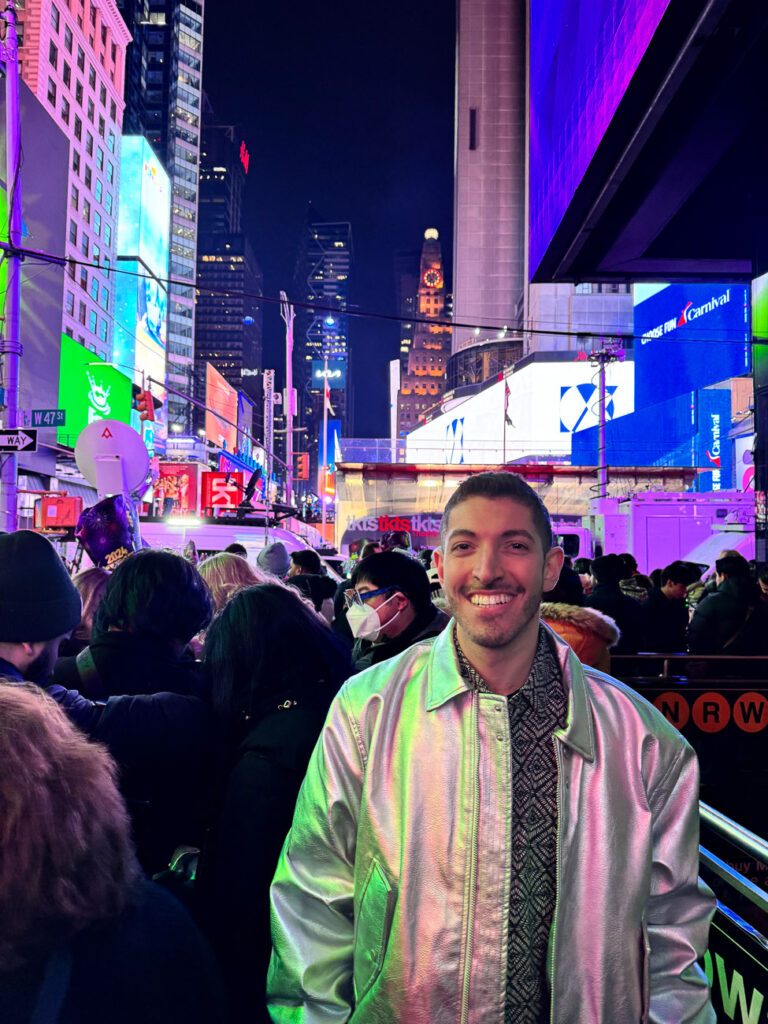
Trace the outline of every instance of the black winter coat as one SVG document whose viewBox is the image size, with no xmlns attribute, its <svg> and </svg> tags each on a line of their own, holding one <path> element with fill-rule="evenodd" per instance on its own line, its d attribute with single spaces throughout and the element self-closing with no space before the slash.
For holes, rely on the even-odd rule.
<svg viewBox="0 0 768 1024">
<path fill-rule="evenodd" d="M 203 852 L 196 885 L 201 904 L 200 917 L 219 959 L 230 994 L 235 1021 L 269 1021 L 266 1010 L 266 975 L 271 951 L 269 901 L 269 891 L 284 840 L 291 826 L 296 799 L 310 758 L 338 685 L 319 681 L 309 688 L 278 690 L 263 699 L 247 723 L 247 730 L 226 766 L 218 821 Z"/>
<path fill-rule="evenodd" d="M 56 663 L 48 691 L 90 736 L 106 744 L 120 767 L 119 785 L 132 817 L 137 853 L 144 869 L 151 874 L 165 869 L 176 846 L 201 844 L 207 819 L 206 793 L 209 785 L 214 745 L 213 716 L 197 663 L 187 656 L 175 657 L 170 648 L 153 637 L 114 631 L 89 645 L 98 676 L 81 678 L 75 658 L 60 658 Z M 106 702 L 95 709 L 83 696 L 84 691 L 91 701 Z"/>
<path fill-rule="evenodd" d="M 761 602 L 757 585 L 749 578 L 732 578 L 723 580 L 716 592 L 705 598 L 697 605 L 688 630 L 688 640 L 690 652 L 699 654 L 768 655 L 768 606 Z"/>
<path fill-rule="evenodd" d="M 619 642 L 612 650 L 612 654 L 636 654 L 644 645 L 644 627 L 642 607 L 639 602 L 622 593 L 618 583 L 598 583 L 584 601 L 584 605 L 598 610 L 611 617 L 619 628 L 621 635 Z"/>
<path fill-rule="evenodd" d="M 641 606 L 644 622 L 644 650 L 667 653 L 684 653 L 686 649 L 686 634 L 688 623 L 688 610 L 684 600 L 668 599 L 659 588 L 653 587 L 647 599 Z"/>
</svg>

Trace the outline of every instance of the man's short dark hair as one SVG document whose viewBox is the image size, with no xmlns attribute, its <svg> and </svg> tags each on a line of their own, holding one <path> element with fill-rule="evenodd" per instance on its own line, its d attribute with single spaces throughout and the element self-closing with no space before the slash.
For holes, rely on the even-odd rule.
<svg viewBox="0 0 768 1024">
<path fill-rule="evenodd" d="M 237 555 L 241 557 L 247 558 L 247 550 L 244 545 L 238 542 L 231 542 L 224 550 L 225 553 L 229 553 Z"/>
<path fill-rule="evenodd" d="M 530 511 L 545 554 L 553 547 L 553 537 L 549 514 L 541 499 L 534 489 L 520 476 L 514 473 L 502 471 L 477 473 L 463 481 L 449 499 L 444 509 L 440 529 L 440 546 L 444 546 L 448 531 L 450 515 L 454 508 L 462 502 L 472 497 L 497 498 L 509 498 L 527 507 Z"/>
<path fill-rule="evenodd" d="M 212 600 L 207 586 L 196 568 L 179 555 L 167 550 L 143 549 L 128 556 L 113 572 L 106 588 L 94 622 L 94 637 L 104 636 L 112 627 L 134 633 L 154 636 L 167 642 L 179 641 L 185 644 L 211 621 L 213 608 Z"/>
<path fill-rule="evenodd" d="M 320 558 L 316 551 L 309 549 L 301 549 L 290 553 L 291 562 L 305 573 L 319 576 L 322 572 L 322 568 Z"/>
<path fill-rule="evenodd" d="M 388 551 L 372 555 L 359 562 L 351 578 L 352 588 L 361 582 L 366 582 L 377 588 L 388 588 L 399 591 L 409 598 L 417 614 L 427 610 L 431 603 L 431 590 L 427 572 L 419 561 L 399 552 Z"/>
<path fill-rule="evenodd" d="M 740 554 L 730 554 L 716 560 L 715 564 L 717 573 L 732 578 L 749 578 L 749 565 L 746 559 Z"/>
<path fill-rule="evenodd" d="M 696 581 L 697 578 L 696 573 L 692 566 L 684 561 L 676 560 L 665 567 L 661 572 L 661 582 L 662 586 L 669 582 L 676 584 L 684 584 L 687 586 Z"/>
</svg>

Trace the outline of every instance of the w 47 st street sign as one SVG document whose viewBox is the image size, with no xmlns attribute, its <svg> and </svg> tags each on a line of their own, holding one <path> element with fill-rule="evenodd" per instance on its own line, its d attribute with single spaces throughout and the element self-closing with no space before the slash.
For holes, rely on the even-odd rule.
<svg viewBox="0 0 768 1024">
<path fill-rule="evenodd" d="M 15 429 L 0 429 L 0 453 L 5 452 L 33 452 L 37 450 L 37 430 L 29 428 L 19 428 Z"/>
</svg>

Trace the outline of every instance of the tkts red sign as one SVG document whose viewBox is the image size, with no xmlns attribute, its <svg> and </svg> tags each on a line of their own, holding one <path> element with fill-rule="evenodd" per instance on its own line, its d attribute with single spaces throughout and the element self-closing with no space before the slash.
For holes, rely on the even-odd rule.
<svg viewBox="0 0 768 1024">
<path fill-rule="evenodd" d="M 409 517 L 392 516 L 386 515 L 378 517 L 378 529 L 382 534 L 394 531 L 403 531 L 421 536 L 437 535 L 440 529 L 441 515 L 416 515 Z"/>
</svg>

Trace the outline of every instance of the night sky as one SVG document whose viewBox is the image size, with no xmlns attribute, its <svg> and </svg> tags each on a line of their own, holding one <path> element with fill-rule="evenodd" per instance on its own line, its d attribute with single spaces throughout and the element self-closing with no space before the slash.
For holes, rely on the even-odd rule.
<svg viewBox="0 0 768 1024">
<path fill-rule="evenodd" d="M 285 0 L 267 4 L 233 0 L 225 4 L 208 0 L 205 19 L 204 84 L 219 122 L 240 124 L 250 155 L 243 223 L 263 268 L 265 295 L 291 290 L 297 242 L 310 200 L 323 219 L 352 222 L 354 263 L 351 280 L 351 303 L 364 311 L 395 313 L 393 254 L 398 250 L 420 248 L 425 227 L 439 228 L 449 288 L 451 281 L 455 15 L 453 0 L 414 0 L 378 5 L 339 0 L 324 4 Z M 369 319 L 350 319 L 355 396 L 353 428 L 356 436 L 389 436 L 387 362 L 398 355 L 398 325 Z M 275 307 L 264 304 L 264 365 L 280 371 L 284 356 L 283 324 Z"/>
</svg>

